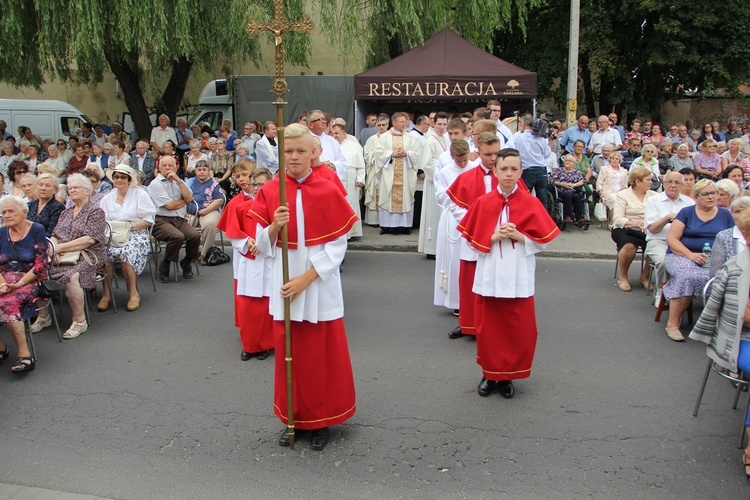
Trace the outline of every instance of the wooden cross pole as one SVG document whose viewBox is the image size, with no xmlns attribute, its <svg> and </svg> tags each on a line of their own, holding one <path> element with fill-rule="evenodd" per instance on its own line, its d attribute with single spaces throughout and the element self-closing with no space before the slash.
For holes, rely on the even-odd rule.
<svg viewBox="0 0 750 500">
<path fill-rule="evenodd" d="M 277 107 L 278 155 L 280 190 L 280 206 L 286 206 L 286 170 L 284 160 L 284 128 L 283 107 L 287 104 L 283 99 L 288 89 L 283 70 L 283 35 L 291 31 L 299 31 L 309 35 L 314 25 L 307 15 L 299 21 L 290 22 L 283 18 L 283 0 L 274 0 L 275 16 L 269 23 L 262 23 L 250 20 L 246 26 L 245 30 L 251 38 L 262 32 L 272 32 L 275 39 L 275 78 L 271 92 L 275 94 L 277 98 L 274 103 Z M 284 307 L 285 341 L 288 415 L 288 428 L 290 447 L 294 450 L 294 415 L 292 377 L 292 347 L 290 313 L 290 298 L 284 298 Z M 288 238 L 287 225 L 281 228 L 283 281 L 285 285 L 289 280 L 288 247 Z"/>
</svg>

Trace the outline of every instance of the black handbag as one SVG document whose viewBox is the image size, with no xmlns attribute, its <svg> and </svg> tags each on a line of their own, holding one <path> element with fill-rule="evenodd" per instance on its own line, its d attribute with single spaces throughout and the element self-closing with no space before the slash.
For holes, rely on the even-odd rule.
<svg viewBox="0 0 750 500">
<path fill-rule="evenodd" d="M 226 263 L 230 261 L 230 256 L 222 251 L 219 247 L 214 246 L 209 249 L 206 255 L 206 262 L 208 266 L 215 266 L 220 265 Z"/>
</svg>

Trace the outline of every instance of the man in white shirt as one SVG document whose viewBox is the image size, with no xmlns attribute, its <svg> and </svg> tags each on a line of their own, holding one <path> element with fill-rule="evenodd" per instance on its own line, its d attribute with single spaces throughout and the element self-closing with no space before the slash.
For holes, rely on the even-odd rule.
<svg viewBox="0 0 750 500">
<path fill-rule="evenodd" d="M 667 281 L 668 277 L 664 263 L 667 247 L 666 238 L 673 220 L 682 208 L 694 205 L 695 201 L 679 193 L 683 183 L 683 176 L 677 171 L 668 171 L 664 177 L 664 192 L 648 199 L 644 215 L 644 225 L 646 229 L 646 238 L 647 242 L 645 254 L 655 265 L 657 288 Z"/>
<path fill-rule="evenodd" d="M 327 125 L 327 120 L 323 112 L 319 110 L 313 110 L 308 113 L 307 118 L 307 125 L 313 135 L 320 140 L 322 149 L 321 162 L 330 168 L 334 168 L 342 183 L 346 181 L 346 159 L 335 139 L 326 133 Z"/>
<path fill-rule="evenodd" d="M 174 144 L 178 144 L 177 137 L 174 128 L 170 127 L 170 118 L 165 114 L 161 114 L 158 118 L 159 126 L 153 128 L 150 137 L 150 143 L 153 149 L 160 152 L 163 152 L 162 144 L 168 140 L 172 140 Z"/>
<path fill-rule="evenodd" d="M 501 115 L 502 108 L 500 102 L 496 100 L 491 100 L 486 104 L 490 112 L 490 119 L 495 121 L 497 125 L 497 134 L 501 144 L 501 148 L 515 148 L 512 138 L 513 132 L 502 122 Z"/>
<path fill-rule="evenodd" d="M 274 176 L 279 169 L 278 162 L 278 146 L 276 139 L 278 134 L 276 124 L 271 121 L 266 121 L 264 125 L 264 131 L 263 136 L 256 142 L 255 149 L 257 166 L 260 168 L 267 168 Z"/>
<path fill-rule="evenodd" d="M 589 153 L 600 154 L 602 145 L 607 144 L 613 144 L 614 150 L 618 150 L 622 149 L 622 140 L 619 132 L 615 129 L 609 127 L 609 119 L 605 114 L 598 117 L 597 121 L 599 128 L 597 131 L 593 133 L 587 147 Z"/>
</svg>

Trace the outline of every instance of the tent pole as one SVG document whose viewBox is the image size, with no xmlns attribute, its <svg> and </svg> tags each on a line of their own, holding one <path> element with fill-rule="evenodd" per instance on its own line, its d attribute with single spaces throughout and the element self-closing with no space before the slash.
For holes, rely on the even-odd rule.
<svg viewBox="0 0 750 500">
<path fill-rule="evenodd" d="M 537 118 L 537 110 L 536 112 L 537 101 L 538 100 L 534 99 L 532 101 L 532 114 L 534 118 Z"/>
</svg>

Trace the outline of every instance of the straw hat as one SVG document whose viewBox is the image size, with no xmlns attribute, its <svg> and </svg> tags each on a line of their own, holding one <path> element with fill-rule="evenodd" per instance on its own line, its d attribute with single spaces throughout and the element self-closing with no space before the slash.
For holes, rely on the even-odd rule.
<svg viewBox="0 0 750 500">
<path fill-rule="evenodd" d="M 114 185 L 114 181 L 112 177 L 114 173 L 120 173 L 128 175 L 130 178 L 130 187 L 137 187 L 137 174 L 135 170 L 128 166 L 124 164 L 119 164 L 112 169 L 108 169 L 106 172 L 107 177 Z"/>
</svg>

